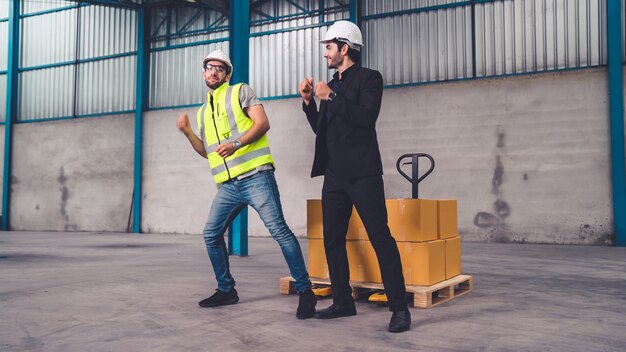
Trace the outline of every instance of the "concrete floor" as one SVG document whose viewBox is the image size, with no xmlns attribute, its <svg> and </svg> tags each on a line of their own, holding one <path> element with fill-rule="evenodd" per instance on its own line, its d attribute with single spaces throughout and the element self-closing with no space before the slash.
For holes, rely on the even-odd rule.
<svg viewBox="0 0 626 352">
<path fill-rule="evenodd" d="M 279 295 L 279 278 L 288 274 L 277 245 L 270 238 L 251 238 L 249 258 L 232 257 L 231 264 L 241 299 L 238 305 L 201 309 L 196 303 L 212 293 L 215 284 L 201 236 L 194 235 L 146 235 L 74 233 L 0 232 L 0 351 L 330 351 L 391 351 L 410 350 L 435 351 L 624 351 L 626 343 L 626 248 L 478 243 L 463 243 L 463 272 L 474 276 L 475 290 L 466 295 L 430 309 L 412 309 L 413 325 L 411 332 L 392 335 L 385 331 L 390 315 L 386 308 L 365 302 L 357 302 L 358 315 L 330 321 L 295 319 L 298 296 Z M 327 298 L 317 305 L 322 308 L 331 304 Z M 307 240 L 301 240 L 305 252 Z"/>
</svg>

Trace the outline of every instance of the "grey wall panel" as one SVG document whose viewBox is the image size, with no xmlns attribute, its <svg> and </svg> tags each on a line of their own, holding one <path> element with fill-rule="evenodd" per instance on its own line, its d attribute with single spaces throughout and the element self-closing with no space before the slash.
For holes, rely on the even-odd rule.
<svg viewBox="0 0 626 352">
<path fill-rule="evenodd" d="M 255 25 L 250 29 L 251 34 L 269 32 L 267 35 L 255 36 L 250 39 L 250 84 L 259 97 L 271 97 L 297 94 L 297 85 L 305 76 L 312 77 L 316 81 L 322 80 L 327 81 L 332 77 L 332 73 L 326 67 L 326 61 L 323 57 L 324 49 L 320 42 L 327 30 L 328 26 L 323 26 L 276 33 L 276 31 L 304 26 L 313 26 L 319 24 L 321 20 L 325 23 L 348 18 L 349 14 L 345 8 L 331 10 L 327 10 L 323 16 L 317 15 L 312 16 L 304 14 L 303 9 L 314 11 L 319 9 L 319 1 L 298 0 L 293 2 L 271 1 L 264 4 L 258 9 L 262 12 L 272 16 L 287 16 L 295 14 L 302 14 L 301 16 L 291 17 L 272 22 L 266 22 Z M 339 6 L 338 2 L 326 0 L 324 5 L 325 9 Z M 253 21 L 268 18 L 254 11 L 251 15 Z"/>
<path fill-rule="evenodd" d="M 602 35 L 601 6 L 602 0 L 510 0 L 476 5 L 476 44 L 477 76 L 484 76 L 592 66 L 603 64 L 604 53 L 601 44 L 604 39 Z"/>
<path fill-rule="evenodd" d="M 50 64 L 53 63 L 71 61 L 76 58 L 76 19 L 77 9 L 63 11 L 21 19 L 21 37 L 22 49 L 20 55 L 21 67 Z"/>
<path fill-rule="evenodd" d="M 0 19 L 8 18 L 9 16 L 9 11 L 10 1 L 0 1 Z"/>
<path fill-rule="evenodd" d="M 324 35 L 327 29 L 325 26 L 250 38 L 250 85 L 260 97 L 282 96 L 292 94 L 297 94 L 297 85 L 305 77 L 313 77 L 314 81 L 322 80 L 327 81 L 332 77 L 330 72 L 326 67 L 326 61 L 323 57 L 324 47 L 318 42 Z"/>
<path fill-rule="evenodd" d="M 456 8 L 412 14 L 364 21 L 364 37 L 365 45 L 363 58 L 365 66 L 377 69 L 383 74 L 385 84 L 396 84 L 444 80 L 469 77 L 471 73 L 471 12 L 469 7 L 460 7 Z"/>
<path fill-rule="evenodd" d="M 204 102 L 206 98 L 207 89 L 202 76 L 202 60 L 213 50 L 220 49 L 227 53 L 229 48 L 228 42 L 205 45 L 155 52 L 151 54 L 150 75 L 150 108 L 179 105 L 196 104 Z"/>
<path fill-rule="evenodd" d="M 18 120 L 71 116 L 73 112 L 74 82 L 74 76 L 75 70 L 74 66 L 66 66 L 23 72 L 19 74 L 19 101 Z"/>
<path fill-rule="evenodd" d="M 0 22 L 0 71 L 7 70 L 8 50 L 8 22 Z"/>
<path fill-rule="evenodd" d="M 606 6 L 603 0 L 498 0 L 475 5 L 476 44 L 476 73 L 477 77 L 602 65 L 606 63 L 606 22 Z M 414 83 L 472 77 L 472 27 L 471 6 L 465 5 L 449 9 L 424 12 L 377 19 L 365 20 L 362 25 L 365 38 L 364 64 L 382 71 L 386 84 Z M 364 15 L 370 15 L 454 3 L 458 1 L 385 1 L 372 0 L 364 2 Z"/>
<path fill-rule="evenodd" d="M 390 12 L 399 11 L 432 6 L 443 5 L 452 3 L 461 2 L 460 0 L 406 0 L 402 1 L 390 0 L 363 0 L 362 5 L 364 15 L 372 15 Z"/>
<path fill-rule="evenodd" d="M 6 74 L 2 74 L 1 76 L 0 74 L 0 122 L 4 122 L 5 121 L 6 113 L 6 94 L 7 78 Z"/>
<path fill-rule="evenodd" d="M 136 56 L 98 61 L 81 64 L 78 66 L 77 107 L 77 115 L 129 110 L 135 107 L 135 74 Z"/>
<path fill-rule="evenodd" d="M 27 0 L 21 0 L 20 11 L 21 14 L 28 14 L 32 13 L 37 12 L 72 6 L 76 5 L 76 1 L 50 0 L 39 1 Z M 20 1 L 20 0 L 11 0 L 9 1 L 0 1 L 0 3 L 7 3 L 11 1 Z"/>
<path fill-rule="evenodd" d="M 80 9 L 80 27 L 79 58 L 82 59 L 136 51 L 137 29 L 137 16 L 134 10 L 100 6 L 89 6 Z"/>
</svg>

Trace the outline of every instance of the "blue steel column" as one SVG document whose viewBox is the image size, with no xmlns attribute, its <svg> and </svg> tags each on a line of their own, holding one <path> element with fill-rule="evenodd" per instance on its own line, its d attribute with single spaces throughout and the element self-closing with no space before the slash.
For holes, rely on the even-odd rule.
<svg viewBox="0 0 626 352">
<path fill-rule="evenodd" d="M 249 81 L 249 48 L 250 26 L 250 6 L 249 1 L 230 1 L 230 8 L 229 26 L 230 36 L 230 55 L 231 61 L 234 67 L 233 74 L 231 78 L 231 84 Z M 229 253 L 235 255 L 244 256 L 248 256 L 248 210 L 246 206 L 233 221 L 229 228 Z"/>
<path fill-rule="evenodd" d="M 611 155 L 613 198 L 613 210 L 615 233 L 615 246 L 626 246 L 626 181 L 624 127 L 624 114 L 623 81 L 621 22 L 622 11 L 620 0 L 607 0 L 607 30 L 609 85 L 609 93 L 611 148 Z"/>
<path fill-rule="evenodd" d="M 147 87 L 146 81 L 147 77 L 147 64 L 149 56 L 149 46 L 145 44 L 146 23 L 150 23 L 146 19 L 145 9 L 140 7 L 137 11 L 137 43 L 136 76 L 135 130 L 134 147 L 134 180 L 133 203 L 133 233 L 141 233 L 142 190 L 142 153 L 143 119 L 143 112 L 147 105 L 147 101 L 146 97 Z"/>
<path fill-rule="evenodd" d="M 361 27 L 361 0 L 350 0 L 349 3 L 349 20 L 354 23 L 358 25 L 357 26 Z"/>
<path fill-rule="evenodd" d="M 7 78 L 6 114 L 5 125 L 5 139 L 4 162 L 3 187 L 2 204 L 2 214 L 1 229 L 7 232 L 10 228 L 9 220 L 10 212 L 10 197 L 12 142 L 12 125 L 16 119 L 17 113 L 18 80 L 19 48 L 19 7 L 20 1 L 15 0 L 10 2 L 8 26 L 8 55 Z"/>
</svg>

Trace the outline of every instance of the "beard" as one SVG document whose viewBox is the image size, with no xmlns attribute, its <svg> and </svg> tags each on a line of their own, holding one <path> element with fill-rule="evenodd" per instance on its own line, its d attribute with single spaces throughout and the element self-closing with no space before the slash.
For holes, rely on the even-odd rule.
<svg viewBox="0 0 626 352">
<path fill-rule="evenodd" d="M 226 79 L 219 80 L 219 77 L 216 82 L 215 80 L 212 84 L 211 81 L 209 79 L 205 79 L 205 83 L 210 89 L 214 90 L 218 88 L 224 83 L 226 82 Z"/>
<path fill-rule="evenodd" d="M 340 66 L 341 62 L 341 58 L 338 56 L 329 56 L 327 59 L 327 68 L 330 69 L 336 69 Z"/>
</svg>

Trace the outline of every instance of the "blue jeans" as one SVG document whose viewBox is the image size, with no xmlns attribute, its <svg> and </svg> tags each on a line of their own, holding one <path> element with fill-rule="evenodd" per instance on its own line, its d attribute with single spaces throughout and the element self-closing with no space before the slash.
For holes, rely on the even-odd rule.
<svg viewBox="0 0 626 352">
<path fill-rule="evenodd" d="M 213 201 L 207 222 L 203 231 L 205 242 L 218 285 L 218 289 L 225 292 L 229 291 L 235 286 L 235 282 L 230 272 L 228 254 L 224 238 L 224 232 L 234 218 L 247 204 L 255 209 L 274 240 L 278 242 L 290 271 L 291 276 L 295 279 L 294 289 L 299 293 L 311 289 L 311 285 L 298 240 L 285 222 L 280 201 L 278 189 L 273 170 L 259 172 L 241 180 L 233 179 L 218 185 L 218 191 Z"/>
</svg>

